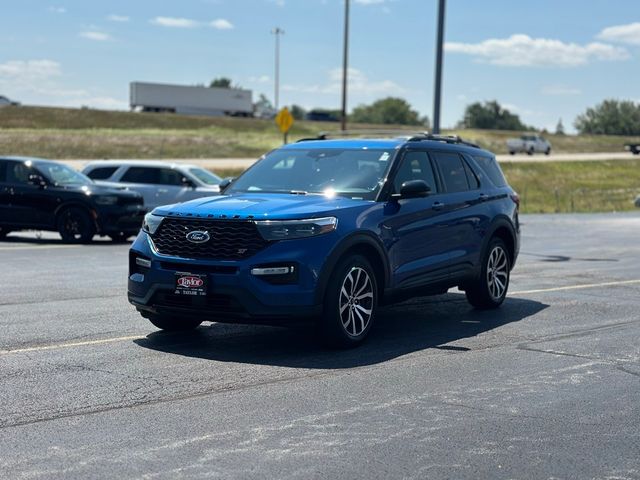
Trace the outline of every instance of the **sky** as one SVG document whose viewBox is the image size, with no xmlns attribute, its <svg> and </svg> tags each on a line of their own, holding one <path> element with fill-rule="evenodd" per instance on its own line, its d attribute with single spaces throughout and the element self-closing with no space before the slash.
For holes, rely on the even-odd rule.
<svg viewBox="0 0 640 480">
<path fill-rule="evenodd" d="M 130 81 L 144 81 L 192 85 L 205 84 L 222 75 L 253 91 L 254 100 L 262 93 L 274 100 L 274 27 L 280 27 L 286 32 L 281 39 L 280 105 L 298 104 L 306 108 L 340 108 L 344 0 L 54 0 L 3 0 L 0 35 L 0 93 L 25 104 L 128 109 Z M 640 102 L 640 0 L 447 0 L 442 125 L 453 126 L 461 119 L 466 105 L 474 101 L 497 100 L 532 126 L 554 130 L 559 118 L 570 132 L 575 116 L 608 97 Z M 349 108 L 389 96 L 403 97 L 423 115 L 432 116 L 437 0 L 351 0 L 349 95 Z"/>
</svg>

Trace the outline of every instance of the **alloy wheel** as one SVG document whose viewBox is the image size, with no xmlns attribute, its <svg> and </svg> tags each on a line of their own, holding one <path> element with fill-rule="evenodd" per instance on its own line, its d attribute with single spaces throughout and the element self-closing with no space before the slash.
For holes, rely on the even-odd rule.
<svg viewBox="0 0 640 480">
<path fill-rule="evenodd" d="M 374 301 L 374 288 L 369 274 L 362 267 L 353 267 L 346 276 L 343 281 L 339 296 L 339 311 L 342 324 L 345 332 L 352 337 L 356 337 L 362 334 L 367 328 L 372 317 Z"/>
<path fill-rule="evenodd" d="M 500 299 L 505 293 L 508 286 L 508 262 L 506 252 L 502 247 L 498 245 L 493 248 L 489 256 L 487 266 L 487 283 L 490 294 L 494 300 Z"/>
</svg>

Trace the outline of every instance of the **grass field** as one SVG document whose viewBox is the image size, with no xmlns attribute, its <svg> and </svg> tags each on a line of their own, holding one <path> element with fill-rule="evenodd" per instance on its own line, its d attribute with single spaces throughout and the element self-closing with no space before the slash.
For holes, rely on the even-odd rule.
<svg viewBox="0 0 640 480">
<path fill-rule="evenodd" d="M 0 153 L 66 159 L 79 158 L 90 159 L 113 158 L 230 158 L 257 157 L 282 143 L 282 137 L 272 120 L 219 117 L 198 117 L 169 114 L 136 113 L 93 110 L 34 107 L 0 107 Z M 631 138 L 611 136 L 560 136 L 548 135 L 556 153 L 609 152 L 622 151 L 623 144 L 630 141 L 640 142 L 640 138 Z M 510 137 L 517 136 L 519 132 L 471 130 L 444 132 L 458 134 L 496 153 L 506 153 L 505 140 Z M 337 129 L 339 125 L 335 123 L 296 121 L 290 135 L 291 142 L 303 137 L 315 136 L 318 132 Z M 394 128 L 394 126 L 356 125 L 349 128 Z M 414 131 L 424 129 L 416 125 Z"/>
</svg>

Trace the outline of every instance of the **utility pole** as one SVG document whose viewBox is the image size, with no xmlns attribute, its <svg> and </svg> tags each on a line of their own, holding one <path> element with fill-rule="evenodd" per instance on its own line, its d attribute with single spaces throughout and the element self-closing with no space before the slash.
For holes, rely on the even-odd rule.
<svg viewBox="0 0 640 480">
<path fill-rule="evenodd" d="M 446 0 L 439 0 L 438 23 L 436 45 L 435 85 L 433 116 L 433 134 L 440 134 L 441 99 L 442 81 L 443 50 L 445 11 L 445 6 Z"/>
<path fill-rule="evenodd" d="M 270 32 L 275 35 L 275 71 L 274 94 L 274 100 L 275 110 L 278 111 L 279 109 L 279 93 L 280 59 L 280 36 L 286 33 L 281 28 L 277 27 Z"/>
<path fill-rule="evenodd" d="M 341 129 L 342 131 L 346 130 L 347 120 L 347 97 L 348 75 L 348 51 L 349 29 L 349 14 L 350 0 L 344 0 L 345 4 L 344 25 L 343 55 L 343 68 L 342 91 L 341 125 Z"/>
</svg>

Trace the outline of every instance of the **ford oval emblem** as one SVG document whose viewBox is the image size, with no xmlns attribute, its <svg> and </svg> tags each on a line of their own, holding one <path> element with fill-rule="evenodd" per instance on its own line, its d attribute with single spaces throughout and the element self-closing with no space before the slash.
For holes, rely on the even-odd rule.
<svg viewBox="0 0 640 480">
<path fill-rule="evenodd" d="M 208 232 L 206 231 L 192 231 L 186 234 L 186 239 L 191 242 L 199 244 L 204 243 L 210 240 L 210 236 Z"/>
</svg>

